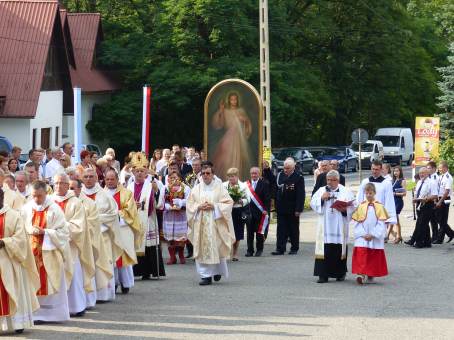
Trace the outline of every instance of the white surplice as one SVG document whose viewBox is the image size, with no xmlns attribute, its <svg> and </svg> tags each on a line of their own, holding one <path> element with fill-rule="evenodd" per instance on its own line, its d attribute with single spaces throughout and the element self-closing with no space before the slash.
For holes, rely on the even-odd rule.
<svg viewBox="0 0 454 340">
<path fill-rule="evenodd" d="M 347 213 L 345 217 L 338 210 L 331 208 L 335 201 L 339 200 L 347 202 L 354 201 L 354 195 L 347 189 L 343 185 L 339 184 L 337 189 L 333 190 L 329 189 L 325 186 L 318 189 L 316 193 L 312 196 L 311 203 L 311 208 L 319 215 L 318 219 L 316 235 L 316 243 L 315 252 L 316 258 L 324 258 L 324 244 L 342 244 L 342 255 L 346 257 L 346 246 L 348 238 L 348 225 L 351 219 L 351 216 L 355 208 L 355 202 L 347 208 Z M 321 196 L 328 191 L 332 194 L 333 199 L 322 201 Z"/>
<path fill-rule="evenodd" d="M 361 203 L 366 199 L 364 191 L 364 188 L 367 183 L 373 183 L 376 189 L 376 195 L 375 197 L 377 201 L 383 204 L 387 212 L 388 212 L 389 218 L 385 223 L 393 224 L 397 224 L 396 210 L 392 185 L 390 181 L 385 179 L 381 182 L 370 182 L 369 178 L 365 178 L 362 182 L 358 191 L 357 198 L 357 202 Z"/>
</svg>

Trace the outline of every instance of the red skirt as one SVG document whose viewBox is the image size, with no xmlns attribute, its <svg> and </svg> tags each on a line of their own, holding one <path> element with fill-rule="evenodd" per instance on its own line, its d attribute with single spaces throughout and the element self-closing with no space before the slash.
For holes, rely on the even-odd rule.
<svg viewBox="0 0 454 340">
<path fill-rule="evenodd" d="M 352 273 L 356 274 L 365 275 L 373 277 L 380 277 L 388 275 L 387 264 L 385 254 L 383 249 L 374 249 L 363 247 L 354 247 L 353 251 L 352 264 Z"/>
</svg>

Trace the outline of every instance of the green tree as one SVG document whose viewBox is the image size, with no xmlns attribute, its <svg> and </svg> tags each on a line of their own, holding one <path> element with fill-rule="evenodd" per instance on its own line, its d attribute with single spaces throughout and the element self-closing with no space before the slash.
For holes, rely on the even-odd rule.
<svg viewBox="0 0 454 340">
<path fill-rule="evenodd" d="M 444 111 L 439 114 L 442 131 L 442 138 L 454 138 L 454 41 L 450 46 L 450 50 L 451 54 L 448 58 L 448 66 L 438 68 L 442 78 L 438 85 L 442 93 L 441 97 L 438 97 L 439 101 L 438 106 Z"/>
</svg>

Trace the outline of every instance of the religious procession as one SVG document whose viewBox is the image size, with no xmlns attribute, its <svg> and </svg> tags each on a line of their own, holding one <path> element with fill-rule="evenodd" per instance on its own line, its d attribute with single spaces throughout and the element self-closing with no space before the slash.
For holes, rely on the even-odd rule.
<svg viewBox="0 0 454 340">
<path fill-rule="evenodd" d="M 72 317 L 81 317 L 98 304 L 113 301 L 118 293 L 127 294 L 133 289 L 135 280 L 155 280 L 166 276 L 165 267 L 195 261 L 195 269 L 200 277 L 199 286 L 206 286 L 229 278 L 228 262 L 240 261 L 239 245 L 246 231 L 247 249 L 245 257 L 262 256 L 269 229 L 273 203 L 277 221 L 275 250 L 270 255 L 297 255 L 300 243 L 299 224 L 304 208 L 306 192 L 303 174 L 295 169 L 295 160 L 290 157 L 284 161 L 283 170 L 275 177 L 267 162 L 250 168 L 250 177 L 240 180 L 238 168 L 229 168 L 224 175 L 216 172 L 216 165 L 204 158 L 204 152 L 196 152 L 195 148 L 173 145 L 171 149 L 155 150 L 150 160 L 143 152 L 130 152 L 121 168 L 112 148 L 101 158 L 93 160 L 95 153 L 84 150 L 80 153 L 81 163 L 71 164 L 73 145 L 66 144 L 47 153 L 43 150 L 31 149 L 28 162 L 21 164 L 17 157 L 21 152 L 17 146 L 12 154 L 0 153 L 0 186 L 1 310 L 2 330 L 20 333 L 38 323 L 67 321 Z M 316 232 L 314 275 L 318 278 L 317 283 L 326 283 L 330 278 L 344 282 L 347 272 L 349 228 L 353 229 L 354 241 L 350 269 L 358 285 L 371 284 L 388 273 L 384 244 L 394 235 L 394 244 L 402 243 L 399 219 L 406 193 L 402 167 L 396 166 L 392 171 L 389 165 L 376 161 L 372 163 L 371 176 L 363 180 L 356 195 L 345 184 L 345 178 L 337 172 L 338 162 L 320 162 L 309 206 L 319 217 Z M 425 248 L 454 239 L 454 232 L 447 223 L 452 182 L 446 162 L 431 162 L 419 171 L 414 202 L 418 211 L 414 233 L 406 243 L 416 248 Z M 429 222 L 433 227 L 430 236 Z"/>
<path fill-rule="evenodd" d="M 451 299 L 454 214 L 450 214 L 454 167 L 454 8 L 451 0 L 366 1 L 320 0 L 277 1 L 259 0 L 0 0 L 0 334 L 20 339 L 244 339 L 259 340 L 295 338 L 334 339 L 452 339 L 454 311 Z"/>
</svg>

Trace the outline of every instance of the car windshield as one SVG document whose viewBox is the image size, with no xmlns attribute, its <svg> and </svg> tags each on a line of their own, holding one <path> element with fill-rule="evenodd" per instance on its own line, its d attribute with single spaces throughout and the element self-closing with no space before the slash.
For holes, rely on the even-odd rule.
<svg viewBox="0 0 454 340">
<path fill-rule="evenodd" d="M 366 143 L 361 146 L 361 151 L 364 152 L 372 152 L 373 150 L 374 144 L 370 143 Z M 354 144 L 353 143 L 352 148 L 355 152 L 359 152 L 359 144 Z"/>
<path fill-rule="evenodd" d="M 375 139 L 380 140 L 382 143 L 384 147 L 398 147 L 399 145 L 399 136 L 375 136 Z"/>
<path fill-rule="evenodd" d="M 315 158 L 318 158 L 324 155 L 324 150 L 309 150 L 311 155 Z"/>
<path fill-rule="evenodd" d="M 324 155 L 327 156 L 339 156 L 344 157 L 345 155 L 345 149 L 341 148 L 343 149 L 327 149 L 324 151 Z"/>
<path fill-rule="evenodd" d="M 297 149 L 285 149 L 280 151 L 276 158 L 280 160 L 285 160 L 287 157 L 291 157 L 296 159 L 301 158 L 301 150 Z"/>
</svg>

